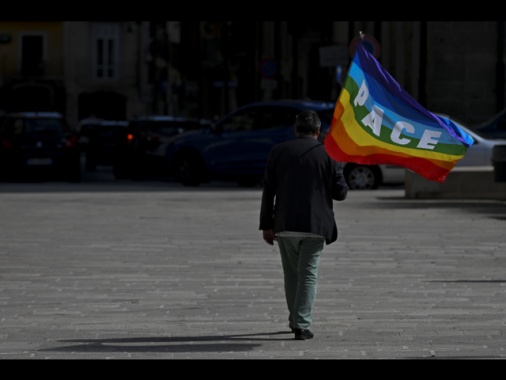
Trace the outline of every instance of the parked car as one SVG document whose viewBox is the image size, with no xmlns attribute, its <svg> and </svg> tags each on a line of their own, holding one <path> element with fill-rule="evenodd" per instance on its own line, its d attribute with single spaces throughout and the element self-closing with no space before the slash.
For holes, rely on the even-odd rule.
<svg viewBox="0 0 506 380">
<path fill-rule="evenodd" d="M 293 138 L 295 116 L 304 109 L 313 109 L 318 112 L 322 121 L 322 129 L 328 129 L 332 117 L 335 104 L 331 103 L 290 100 L 278 100 L 250 103 L 238 108 L 206 128 L 184 133 L 174 138 L 168 145 L 166 152 L 167 164 L 170 172 L 176 179 L 186 186 L 197 186 L 204 182 L 215 180 L 229 180 L 237 182 L 242 186 L 254 186 L 262 177 L 266 163 L 268 153 L 274 144 Z"/>
<path fill-rule="evenodd" d="M 166 115 L 150 115 L 137 117 L 129 122 L 125 132 L 125 137 L 120 143 L 117 150 L 117 155 L 114 166 L 114 174 L 117 179 L 127 179 L 142 180 L 149 176 L 167 176 L 169 175 L 165 157 L 166 148 L 169 141 L 175 136 L 187 131 L 201 129 L 211 124 L 209 120 L 186 117 L 178 117 Z"/>
<path fill-rule="evenodd" d="M 375 190 L 384 185 L 402 185 L 405 181 L 405 168 L 399 166 L 382 164 L 374 165 L 367 165 L 348 162 L 349 163 L 343 163 L 343 170 L 346 181 L 351 190 Z"/>
<path fill-rule="evenodd" d="M 483 134 L 476 130 L 466 126 L 456 119 L 445 114 L 439 113 L 434 113 L 438 116 L 450 120 L 474 139 L 474 143 L 469 148 L 463 158 L 457 162 L 455 166 L 492 166 L 492 153 L 495 145 L 506 145 L 506 139 L 494 138 L 495 139 L 490 138 L 488 134 Z"/>
<path fill-rule="evenodd" d="M 168 145 L 166 153 L 167 162 L 171 175 L 186 186 L 197 186 L 204 182 L 215 180 L 228 180 L 237 182 L 241 186 L 256 186 L 262 179 L 269 151 L 276 144 L 294 138 L 294 128 L 295 116 L 303 110 L 312 109 L 318 113 L 322 123 L 319 139 L 323 141 L 330 128 L 335 106 L 334 102 L 295 100 L 274 100 L 249 103 L 231 112 L 209 127 L 197 131 L 187 132 L 175 137 Z M 353 184 L 358 183 L 358 177 L 363 178 L 365 169 L 377 175 L 373 181 L 391 179 L 389 175 L 379 176 L 376 170 L 385 170 L 386 166 L 376 167 L 377 166 L 366 167 L 346 164 L 345 170 Z M 405 171 L 395 168 L 401 177 Z"/>
<path fill-rule="evenodd" d="M 471 126 L 471 129 L 482 136 L 491 139 L 506 139 L 506 108 L 504 109 L 487 120 L 481 123 Z"/>
<path fill-rule="evenodd" d="M 62 114 L 55 112 L 20 112 L 3 115 L 0 127 L 0 178 L 16 179 L 25 178 L 54 178 L 63 179 L 70 182 L 78 182 L 81 178 L 80 151 L 77 141 L 77 135 L 71 128 Z"/>
<path fill-rule="evenodd" d="M 78 142 L 85 159 L 85 170 L 89 172 L 95 171 L 98 166 L 113 166 L 117 156 L 116 149 L 126 138 L 126 129 L 129 121 L 124 120 L 109 120 L 93 118 L 87 118 L 80 121 L 78 128 L 79 139 Z"/>
</svg>

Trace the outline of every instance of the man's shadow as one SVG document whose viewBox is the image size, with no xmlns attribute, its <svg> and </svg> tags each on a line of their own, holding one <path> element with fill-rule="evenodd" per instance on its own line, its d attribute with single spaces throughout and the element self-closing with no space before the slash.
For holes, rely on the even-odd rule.
<svg viewBox="0 0 506 380">
<path fill-rule="evenodd" d="M 200 352 L 249 351 L 262 345 L 259 343 L 246 343 L 243 341 L 254 342 L 281 340 L 293 340 L 293 334 L 289 331 L 280 331 L 276 332 L 271 332 L 251 334 L 217 335 L 193 337 L 154 337 L 120 338 L 96 339 L 79 339 L 59 340 L 59 342 L 68 343 L 78 343 L 78 344 L 42 349 L 37 351 L 82 352 L 165 352 L 169 353 Z M 292 334 L 290 338 L 284 337 L 288 334 Z"/>
</svg>

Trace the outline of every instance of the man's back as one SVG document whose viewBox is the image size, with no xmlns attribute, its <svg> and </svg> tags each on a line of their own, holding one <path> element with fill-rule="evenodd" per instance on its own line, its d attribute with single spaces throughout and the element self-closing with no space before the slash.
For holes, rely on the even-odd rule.
<svg viewBox="0 0 506 380">
<path fill-rule="evenodd" d="M 269 209 L 274 209 L 274 223 L 271 227 L 275 232 L 290 231 L 319 234 L 326 237 L 327 243 L 335 241 L 337 237 L 333 208 L 333 195 L 338 191 L 338 197 L 346 197 L 347 188 L 340 166 L 328 156 L 322 143 L 310 136 L 301 136 L 292 140 L 279 144 L 273 148 L 269 157 L 264 182 L 264 200 L 261 212 L 261 226 L 268 227 Z M 275 207 L 268 201 L 275 198 Z"/>
<path fill-rule="evenodd" d="M 326 191 L 330 186 L 332 170 L 332 163 L 324 149 L 323 145 L 319 141 L 309 137 L 298 137 L 293 140 L 280 144 L 272 150 L 272 161 L 274 165 L 275 175 L 278 181 L 277 202 L 278 207 L 310 207 L 313 198 L 317 197 L 330 202 L 332 201 L 331 197 L 326 197 Z"/>
</svg>

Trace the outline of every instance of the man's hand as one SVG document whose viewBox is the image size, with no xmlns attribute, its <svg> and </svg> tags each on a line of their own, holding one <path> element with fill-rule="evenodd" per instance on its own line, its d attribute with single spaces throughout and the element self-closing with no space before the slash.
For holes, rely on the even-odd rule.
<svg viewBox="0 0 506 380">
<path fill-rule="evenodd" d="M 271 229 L 269 230 L 263 230 L 263 238 L 266 243 L 270 245 L 273 245 L 275 240 L 276 240 L 274 232 L 275 231 Z"/>
</svg>

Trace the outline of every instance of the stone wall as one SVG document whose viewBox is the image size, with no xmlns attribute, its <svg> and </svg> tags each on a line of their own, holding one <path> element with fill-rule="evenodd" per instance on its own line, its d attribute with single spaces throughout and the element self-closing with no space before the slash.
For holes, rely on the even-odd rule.
<svg viewBox="0 0 506 380">
<path fill-rule="evenodd" d="M 497 54 L 498 28 L 498 21 L 453 21 L 449 22 L 439 21 L 427 23 L 427 56 L 426 107 L 433 112 L 442 112 L 453 116 L 468 124 L 475 124 L 487 119 L 497 112 L 497 92 L 498 86 L 496 68 L 498 60 Z"/>
</svg>

